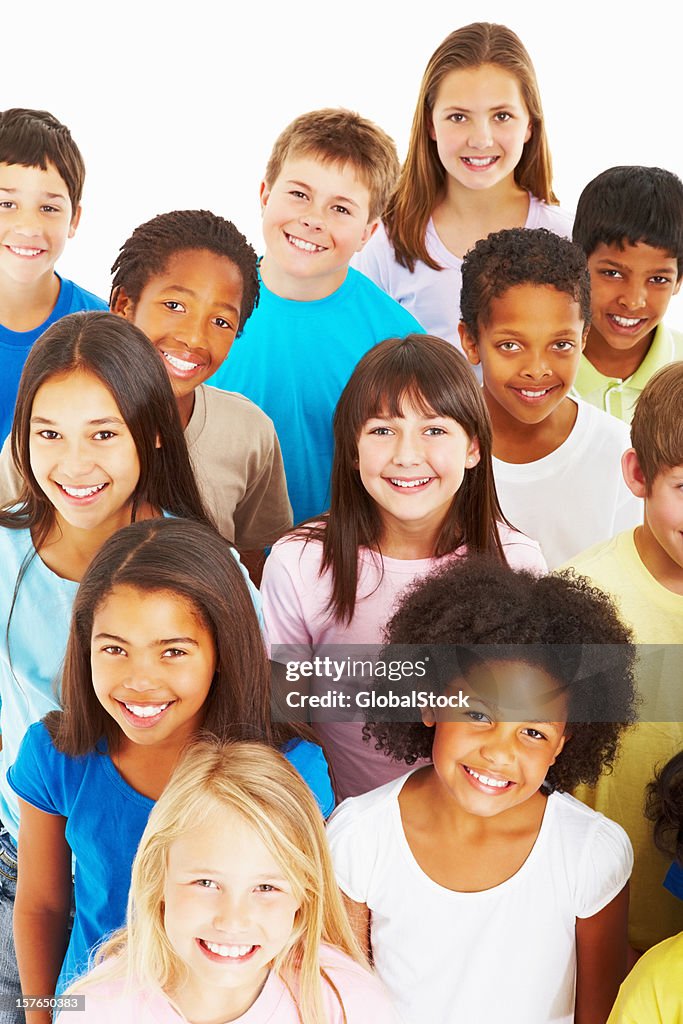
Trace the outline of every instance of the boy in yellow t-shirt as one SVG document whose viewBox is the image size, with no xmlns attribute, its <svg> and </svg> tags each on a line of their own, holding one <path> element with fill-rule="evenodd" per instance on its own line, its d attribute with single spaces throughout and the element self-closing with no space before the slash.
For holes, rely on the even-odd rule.
<svg viewBox="0 0 683 1024">
<path fill-rule="evenodd" d="M 677 362 L 659 371 L 646 386 L 637 404 L 631 430 L 632 446 L 623 456 L 622 467 L 626 482 L 633 493 L 644 499 L 644 525 L 624 532 L 572 559 L 571 566 L 613 597 L 640 645 L 640 685 L 643 698 L 639 724 L 623 738 L 621 752 L 611 775 L 603 776 L 594 789 L 583 787 L 574 795 L 624 826 L 634 847 L 635 864 L 632 879 L 629 936 L 632 946 L 640 952 L 683 929 L 683 904 L 661 887 L 669 863 L 652 846 L 651 831 L 642 814 L 645 788 L 654 771 L 683 747 L 683 699 L 681 646 L 683 642 L 683 362 Z"/>
</svg>

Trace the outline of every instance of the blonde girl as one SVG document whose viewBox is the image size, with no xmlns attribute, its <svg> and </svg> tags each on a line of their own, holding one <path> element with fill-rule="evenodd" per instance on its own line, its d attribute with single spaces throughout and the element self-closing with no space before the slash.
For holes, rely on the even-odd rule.
<svg viewBox="0 0 683 1024">
<path fill-rule="evenodd" d="M 459 347 L 458 332 L 461 259 L 476 241 L 499 229 L 515 227 L 544 227 L 571 238 L 572 217 L 558 207 L 552 184 L 552 168 L 538 86 L 531 59 L 517 35 L 504 25 L 476 22 L 454 31 L 440 44 L 429 61 L 422 80 L 405 163 L 380 227 L 353 264 L 414 314 L 428 332 L 440 336 Z"/>
<path fill-rule="evenodd" d="M 133 866 L 127 926 L 101 949 L 96 969 L 70 991 L 84 995 L 85 1011 L 80 1024 L 118 1024 L 125 1019 L 145 1024 L 185 1021 L 241 1021 L 251 1024 L 277 1019 L 280 1024 L 389 1024 L 395 1020 L 388 1001 L 352 935 L 333 874 L 321 814 L 309 790 L 283 756 L 268 747 L 252 743 L 221 744 L 203 739 L 189 748 L 150 817 Z"/>
</svg>

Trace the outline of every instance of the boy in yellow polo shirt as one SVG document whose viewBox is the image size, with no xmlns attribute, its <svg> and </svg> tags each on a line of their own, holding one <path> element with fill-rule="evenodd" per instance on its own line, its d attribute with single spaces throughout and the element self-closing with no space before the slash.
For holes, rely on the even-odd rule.
<svg viewBox="0 0 683 1024">
<path fill-rule="evenodd" d="M 647 384 L 638 400 L 631 428 L 632 447 L 621 458 L 624 477 L 633 494 L 644 499 L 644 525 L 623 532 L 575 557 L 570 566 L 613 597 L 640 648 L 639 684 L 643 698 L 639 724 L 626 734 L 612 774 L 603 776 L 594 789 L 583 787 L 574 795 L 623 825 L 633 845 L 635 861 L 631 884 L 629 936 L 632 947 L 640 952 L 683 929 L 683 903 L 662 887 L 670 862 L 652 844 L 651 829 L 643 815 L 645 788 L 655 771 L 683 747 L 683 492 L 683 362 L 677 362 L 659 371 Z"/>
<path fill-rule="evenodd" d="M 683 334 L 662 324 L 671 298 L 679 290 L 683 273 L 683 182 L 674 174 L 658 167 L 618 166 L 602 172 L 586 186 L 580 197 L 573 226 L 573 238 L 586 252 L 591 278 L 592 322 L 574 386 L 576 395 L 629 424 L 637 398 L 649 379 L 662 367 L 683 357 Z"/>
</svg>

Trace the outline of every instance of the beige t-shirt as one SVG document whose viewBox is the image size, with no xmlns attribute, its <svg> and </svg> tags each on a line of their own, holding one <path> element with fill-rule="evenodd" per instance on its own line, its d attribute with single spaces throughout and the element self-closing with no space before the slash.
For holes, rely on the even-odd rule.
<svg viewBox="0 0 683 1024">
<path fill-rule="evenodd" d="M 288 497 L 281 451 L 272 420 L 245 396 L 201 384 L 195 391 L 195 406 L 185 436 L 201 496 L 216 521 L 221 534 L 242 550 L 262 549 L 273 542 L 292 525 L 292 512 Z M 11 503 L 17 498 L 21 489 L 21 478 L 13 462 L 8 437 L 0 454 L 0 505 Z"/>
<path fill-rule="evenodd" d="M 628 834 L 634 848 L 635 862 L 631 882 L 629 938 L 634 948 L 644 950 L 683 929 L 683 904 L 661 885 L 671 861 L 654 847 L 652 827 L 643 812 L 646 785 L 653 777 L 657 767 L 661 768 L 683 745 L 683 689 L 680 682 L 680 654 L 683 643 L 683 597 L 669 591 L 651 575 L 641 560 L 634 542 L 634 530 L 628 530 L 572 559 L 571 566 L 613 598 L 624 620 L 632 628 L 639 652 L 636 674 L 643 702 L 639 710 L 640 722 L 624 734 L 613 772 L 602 776 L 594 788 L 582 786 L 573 794 L 585 803 L 621 824 Z"/>
</svg>

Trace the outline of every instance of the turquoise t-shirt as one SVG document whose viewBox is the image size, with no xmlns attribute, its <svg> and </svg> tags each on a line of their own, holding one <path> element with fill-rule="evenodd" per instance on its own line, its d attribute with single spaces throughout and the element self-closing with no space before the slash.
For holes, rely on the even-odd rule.
<svg viewBox="0 0 683 1024">
<path fill-rule="evenodd" d="M 333 452 L 332 417 L 340 395 L 358 361 L 370 348 L 386 338 L 403 337 L 413 332 L 425 333 L 414 317 L 360 272 L 351 269 L 339 289 L 323 299 L 303 302 L 280 298 L 261 283 L 259 304 L 247 322 L 241 336 L 236 339 L 225 362 L 207 383 L 246 395 L 273 420 L 280 443 L 295 524 L 326 510 L 329 506 L 329 483 Z"/>
</svg>

